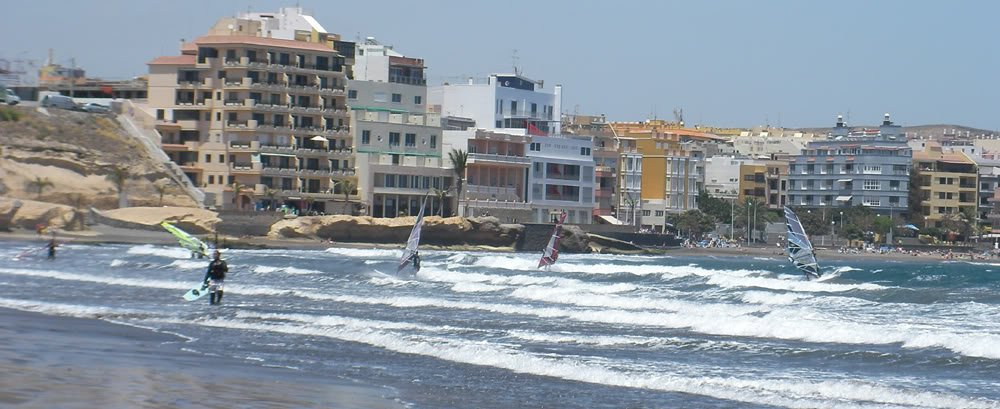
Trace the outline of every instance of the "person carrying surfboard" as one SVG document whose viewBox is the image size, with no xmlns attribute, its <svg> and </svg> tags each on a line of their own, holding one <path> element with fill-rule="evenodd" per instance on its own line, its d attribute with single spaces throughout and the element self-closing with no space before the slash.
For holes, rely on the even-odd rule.
<svg viewBox="0 0 1000 409">
<path fill-rule="evenodd" d="M 227 263 L 221 259 L 221 254 L 217 249 L 213 254 L 213 259 L 210 263 L 207 270 L 204 281 L 209 284 L 210 300 L 211 305 L 220 304 L 223 297 L 223 286 L 228 267 Z"/>
</svg>

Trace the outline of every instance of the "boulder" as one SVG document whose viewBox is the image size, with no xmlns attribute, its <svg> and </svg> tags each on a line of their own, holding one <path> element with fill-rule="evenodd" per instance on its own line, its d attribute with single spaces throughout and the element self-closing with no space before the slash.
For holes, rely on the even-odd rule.
<svg viewBox="0 0 1000 409">
<path fill-rule="evenodd" d="M 568 253 L 588 253 L 592 250 L 589 245 L 590 239 L 588 233 L 584 232 L 580 227 L 573 225 L 563 225 L 560 241 L 560 251 Z"/>
<path fill-rule="evenodd" d="M 39 224 L 51 228 L 66 230 L 79 230 L 82 226 L 74 221 L 83 217 L 81 213 L 69 206 L 30 200 L 20 200 L 21 206 L 13 215 L 11 225 L 25 229 L 34 230 Z M 11 200 L 0 201 L 0 213 L 8 213 L 16 202 Z"/>
<path fill-rule="evenodd" d="M 312 216 L 281 220 L 272 225 L 268 237 L 273 239 L 292 238 L 302 238 L 363 243 L 402 243 L 406 241 L 416 219 L 415 217 L 383 218 L 374 218 L 366 216 L 331 215 L 333 216 Z M 427 216 L 424 221 L 422 240 L 424 244 L 448 246 L 461 245 L 481 245 L 497 247 L 511 247 L 523 231 L 523 226 L 514 224 L 500 224 L 496 218 L 490 217 L 469 219 L 458 217 L 443 218 L 436 216 Z"/>
<path fill-rule="evenodd" d="M 216 225 L 220 220 L 216 212 L 203 209 L 182 207 L 131 207 L 100 212 L 103 217 L 113 220 L 150 227 L 156 229 L 161 222 L 166 221 L 191 234 L 205 234 L 213 232 Z"/>
</svg>

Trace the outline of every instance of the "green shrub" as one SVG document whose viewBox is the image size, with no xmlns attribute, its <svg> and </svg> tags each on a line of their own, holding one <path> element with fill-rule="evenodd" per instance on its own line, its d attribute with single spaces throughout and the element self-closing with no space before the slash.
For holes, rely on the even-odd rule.
<svg viewBox="0 0 1000 409">
<path fill-rule="evenodd" d="M 0 107 L 0 121 L 8 121 L 15 122 L 19 120 L 21 116 L 21 113 L 14 109 L 9 107 Z"/>
</svg>

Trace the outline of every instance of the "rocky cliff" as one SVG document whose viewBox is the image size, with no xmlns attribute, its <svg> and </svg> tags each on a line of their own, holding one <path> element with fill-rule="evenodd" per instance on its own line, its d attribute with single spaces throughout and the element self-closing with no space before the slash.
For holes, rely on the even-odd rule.
<svg viewBox="0 0 1000 409">
<path fill-rule="evenodd" d="M 153 184 L 161 184 L 167 188 L 162 200 L 162 205 L 195 206 L 194 202 L 173 185 L 167 175 L 164 165 L 147 156 L 144 149 L 111 118 L 103 115 L 52 109 L 44 113 L 28 107 L 14 107 L 20 115 L 14 121 L 0 121 L 0 196 L 61 204 L 77 208 L 91 206 L 101 209 L 117 208 L 118 196 L 115 185 L 106 178 L 116 166 L 124 168 L 129 175 L 125 188 L 130 204 L 160 206 L 160 197 Z M 48 181 L 40 187 L 39 180 Z"/>
<path fill-rule="evenodd" d="M 406 217 L 387 219 L 359 216 L 334 215 L 302 217 L 279 221 L 271 226 L 269 237 L 273 239 L 290 238 L 307 238 L 340 242 L 379 243 L 402 243 L 406 241 L 415 221 L 416 217 Z M 431 245 L 450 246 L 474 246 L 513 247 L 523 230 L 523 226 L 515 224 L 500 224 L 496 218 L 489 217 L 468 219 L 457 217 L 443 218 L 429 215 L 425 220 L 422 237 L 422 243 Z"/>
</svg>

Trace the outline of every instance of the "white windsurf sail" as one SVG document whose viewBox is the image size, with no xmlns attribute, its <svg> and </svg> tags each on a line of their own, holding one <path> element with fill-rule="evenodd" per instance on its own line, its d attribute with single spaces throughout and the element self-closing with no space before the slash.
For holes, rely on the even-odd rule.
<svg viewBox="0 0 1000 409">
<path fill-rule="evenodd" d="M 178 241 L 182 247 L 192 252 L 201 254 L 203 256 L 207 256 L 208 252 L 208 246 L 201 240 L 178 228 L 167 222 L 162 222 L 160 225 L 177 238 Z"/>
<path fill-rule="evenodd" d="M 408 238 L 407 243 L 397 267 L 397 274 L 409 273 L 414 274 L 420 270 L 419 263 L 414 263 L 413 257 L 417 255 L 421 232 L 424 221 L 424 211 L 426 204 L 427 197 L 425 196 L 421 203 L 421 206 L 415 223 Z"/>
<path fill-rule="evenodd" d="M 798 217 L 787 205 L 784 210 L 787 228 L 787 248 L 789 260 L 801 271 L 809 278 L 819 278 L 821 274 L 819 268 L 815 254 L 815 250 Z"/>
<path fill-rule="evenodd" d="M 547 245 L 543 252 L 538 264 L 538 268 L 547 267 L 557 262 L 559 253 L 558 249 L 561 235 L 561 229 L 567 215 L 564 211 L 559 216 L 556 224 L 551 235 Z"/>
</svg>

